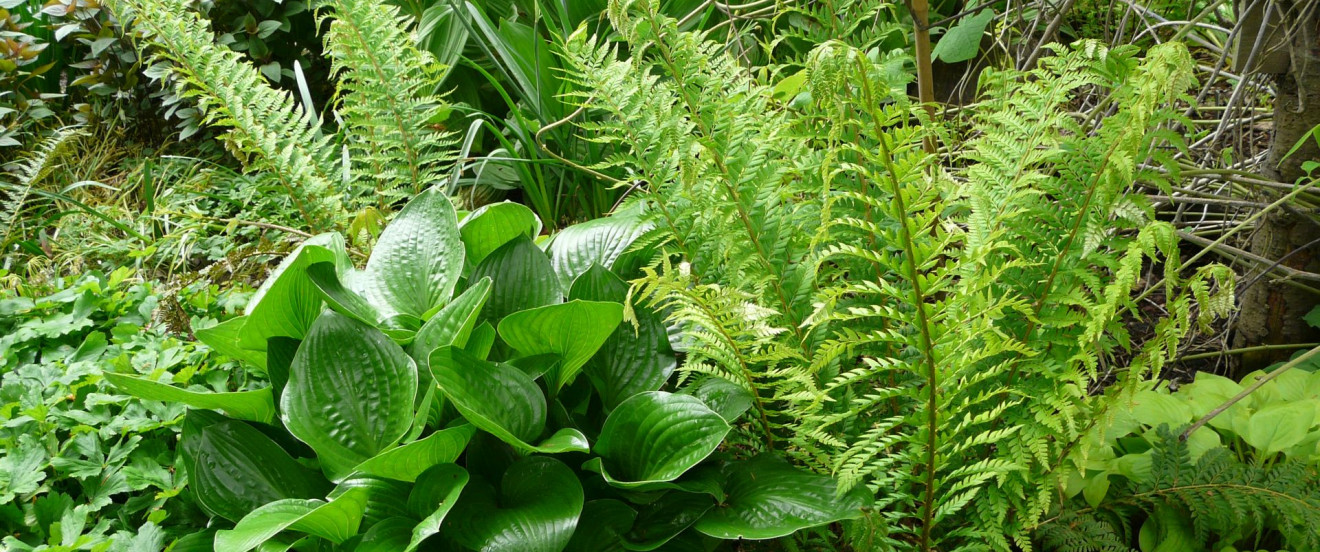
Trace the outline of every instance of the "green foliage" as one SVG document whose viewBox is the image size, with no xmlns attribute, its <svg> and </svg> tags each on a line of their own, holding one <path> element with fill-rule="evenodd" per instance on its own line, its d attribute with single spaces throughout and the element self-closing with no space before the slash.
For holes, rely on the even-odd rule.
<svg viewBox="0 0 1320 552">
<path fill-rule="evenodd" d="M 593 139 L 616 145 L 622 152 L 598 170 L 630 170 L 657 241 L 682 262 L 664 259 L 647 271 L 636 292 L 667 313 L 686 335 L 685 376 L 714 375 L 735 382 L 752 397 L 755 423 L 736 427 L 734 439 L 764 450 L 783 450 L 802 463 L 839 477 L 844 489 L 863 484 L 879 496 L 873 547 L 921 550 L 1030 547 L 1029 533 L 1053 505 L 1062 480 L 1058 471 L 1091 426 L 1127 390 L 1157 374 L 1182 337 L 1231 306 L 1231 285 L 1222 266 L 1201 269 L 1189 280 L 1181 276 L 1173 227 L 1153 220 L 1143 198 L 1131 192 L 1134 180 L 1164 181 L 1141 163 L 1162 160 L 1177 113 L 1172 103 L 1190 86 L 1191 57 L 1176 44 L 1152 50 L 1142 62 L 1131 49 L 1108 50 L 1092 42 L 1061 50 L 1031 74 L 997 73 L 984 109 L 976 111 L 976 136 L 944 171 L 921 148 L 924 112 L 911 110 L 902 92 L 901 57 L 868 55 L 838 42 L 823 44 L 808 57 L 802 86 L 811 100 L 787 110 L 769 89 L 698 34 L 684 33 L 645 3 L 615 2 L 608 13 L 634 56 L 616 62 L 612 47 L 578 32 L 565 46 L 583 104 L 607 118 L 583 125 Z M 1168 317 L 1158 321 L 1156 337 L 1139 346 L 1108 397 L 1089 397 L 1090 385 L 1107 377 L 1099 368 L 1133 346 L 1121 319 L 1139 315 L 1132 292 L 1147 262 L 1162 264 Z M 1066 105 L 1082 87 L 1103 88 L 1116 111 L 1101 124 L 1071 116 Z"/>
<path fill-rule="evenodd" d="M 52 64 L 42 62 L 41 53 L 49 47 L 48 42 L 29 32 L 39 33 L 40 29 L 30 29 L 34 23 L 33 11 L 26 0 L 7 0 L 0 3 L 0 152 L 7 152 L 24 144 L 25 134 L 41 124 L 42 120 L 54 118 L 55 114 L 47 105 L 42 84 L 42 75 L 52 68 Z"/>
<path fill-rule="evenodd" d="M 211 358 L 208 349 L 174 335 L 188 326 L 191 312 L 197 325 L 220 313 L 215 289 L 197 285 L 177 293 L 137 280 L 130 269 L 119 269 L 109 275 L 93 272 L 60 282 L 51 290 L 24 288 L 0 291 L 0 456 L 0 529 L 5 550 L 159 550 L 171 535 L 205 521 L 185 491 L 187 473 L 170 469 L 175 464 L 177 428 L 185 409 L 121 395 L 102 377 L 105 370 L 130 373 L 154 382 L 168 375 L 165 381 L 195 390 L 225 390 L 243 387 L 241 373 Z"/>
<path fill-rule="evenodd" d="M 640 349 L 642 358 L 669 353 L 669 343 L 622 324 L 624 308 L 609 283 L 620 277 L 599 264 L 575 268 L 567 294 L 546 253 L 530 243 L 530 226 L 497 207 L 466 215 L 463 226 L 488 230 L 463 234 L 449 200 L 434 188 L 413 199 L 385 229 L 362 271 L 352 267 L 338 235 L 318 235 L 292 253 L 253 296 L 244 315 L 197 337 L 268 374 L 272 386 L 259 392 L 195 395 L 114 376 L 122 391 L 224 412 L 189 410 L 180 441 L 193 495 L 221 529 L 192 538 L 214 540 L 215 549 L 243 551 L 263 546 L 287 546 L 303 536 L 359 550 L 408 550 L 439 545 L 477 550 L 560 550 L 576 539 L 595 539 L 602 545 L 656 547 L 686 532 L 689 539 L 770 538 L 860 515 L 864 494 L 840 494 L 833 479 L 804 472 L 775 457 L 739 458 L 730 451 L 716 452 L 740 410 L 714 409 L 698 395 L 663 392 L 664 376 L 628 385 L 631 373 L 596 368 L 612 365 L 600 356 Z M 619 244 L 569 240 L 557 249 L 578 258 L 598 258 Z M 556 293 L 530 300 L 517 288 L 550 286 Z M 464 266 L 471 251 L 494 251 L 474 267 Z M 493 262 L 503 280 L 492 282 L 482 269 Z M 639 305 L 632 316 L 654 320 L 655 314 Z M 631 354 L 615 362 L 636 362 Z M 267 425 L 272 412 L 280 424 Z"/>
</svg>

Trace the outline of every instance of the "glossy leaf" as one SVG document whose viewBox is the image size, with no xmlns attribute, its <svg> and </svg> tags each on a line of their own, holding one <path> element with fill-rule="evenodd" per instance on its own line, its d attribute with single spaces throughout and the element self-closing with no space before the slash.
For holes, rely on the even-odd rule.
<svg viewBox="0 0 1320 552">
<path fill-rule="evenodd" d="M 249 301 L 246 311 L 246 322 L 240 330 L 240 347 L 254 350 L 264 350 L 268 339 L 276 336 L 302 339 L 322 310 L 322 295 L 305 271 L 307 267 L 320 262 L 339 264 L 338 252 L 343 250 L 343 239 L 337 235 L 323 234 L 307 240 L 290 254 L 263 283 Z"/>
<path fill-rule="evenodd" d="M 348 492 L 365 491 L 366 503 L 363 519 L 364 524 L 369 526 L 394 517 L 411 517 L 407 504 L 407 499 L 413 487 L 410 483 L 371 476 L 354 475 L 341 481 L 327 497 L 332 500 Z"/>
<path fill-rule="evenodd" d="M 726 379 L 714 376 L 705 376 L 684 387 L 679 393 L 691 395 L 699 399 L 731 424 L 754 405 L 754 400 L 751 394 L 743 387 Z"/>
<path fill-rule="evenodd" d="M 398 552 L 408 548 L 410 537 L 410 532 L 417 522 L 413 519 L 402 517 L 392 517 L 380 521 L 372 525 L 362 536 L 355 546 L 351 547 L 352 552 Z"/>
<path fill-rule="evenodd" d="M 695 529 L 705 535 L 723 539 L 740 538 L 754 540 L 782 537 L 799 530 L 862 516 L 861 510 L 869 500 L 862 486 L 842 496 L 838 495 L 836 482 L 830 477 L 811 473 L 795 468 L 782 459 L 771 455 L 761 455 L 731 466 L 725 486 L 726 500 L 696 523 Z"/>
<path fill-rule="evenodd" d="M 459 225 L 460 234 L 467 253 L 467 261 L 474 265 L 479 263 L 502 245 L 521 235 L 535 238 L 541 232 L 542 224 L 538 217 L 528 208 L 522 204 L 507 201 L 483 206 L 469 214 Z"/>
<path fill-rule="evenodd" d="M 330 501 L 293 499 L 280 500 L 263 505 L 242 518 L 232 530 L 217 531 L 215 541 L 216 550 L 247 552 L 256 548 L 285 530 L 305 533 L 339 543 L 357 534 L 366 507 L 367 491 L 363 489 L 355 489 L 341 495 Z"/>
<path fill-rule="evenodd" d="M 423 439 L 384 452 L 358 465 L 353 471 L 364 474 L 402 481 L 412 482 L 422 473 L 435 465 L 454 462 L 460 455 L 475 431 L 473 426 L 465 424 L 460 426 L 435 432 Z"/>
<path fill-rule="evenodd" d="M 522 356 L 555 354 L 563 359 L 553 383 L 556 389 L 561 388 L 575 377 L 582 367 L 611 335 L 622 321 L 623 309 L 621 304 L 608 302 L 576 301 L 517 312 L 509 315 L 500 322 L 498 330 L 501 338 Z"/>
<path fill-rule="evenodd" d="M 381 324 L 381 314 L 376 307 L 370 304 L 367 299 L 356 292 L 347 288 L 342 284 L 333 264 L 328 262 L 321 262 L 307 266 L 307 276 L 322 294 L 322 299 L 335 311 L 355 319 L 368 325 L 377 326 Z"/>
<path fill-rule="evenodd" d="M 514 463 L 504 475 L 498 490 L 483 479 L 474 478 L 463 491 L 456 508 L 450 512 L 443 526 L 444 533 L 456 542 L 470 549 L 488 552 L 559 552 L 565 548 L 574 532 L 584 505 L 584 492 L 573 471 L 559 461 L 543 456 L 532 456 Z"/>
<path fill-rule="evenodd" d="M 411 534 L 405 552 L 416 550 L 420 544 L 428 538 L 440 532 L 443 522 L 456 503 L 469 478 L 467 471 L 455 464 L 440 464 L 429 469 L 420 476 L 408 499 L 409 510 L 423 521 L 411 527 Z"/>
<path fill-rule="evenodd" d="M 411 346 L 412 356 L 421 370 L 429 367 L 429 354 L 437 348 L 452 345 L 462 348 L 466 345 L 482 309 L 489 297 L 491 285 L 490 278 L 483 278 L 471 286 L 433 316 L 418 332 Z"/>
<path fill-rule="evenodd" d="M 661 316 L 645 306 L 637 305 L 634 309 L 636 324 L 621 323 L 581 369 L 594 386 L 607 410 L 615 407 L 622 401 L 635 394 L 660 389 L 676 367 L 676 357 L 670 345 L 665 322 Z M 589 270 L 574 281 L 569 295 L 570 299 L 623 303 L 627 299 L 628 285 L 616 275 L 594 263 Z"/>
<path fill-rule="evenodd" d="M 555 235 L 548 249 L 554 270 L 562 286 L 568 288 L 573 281 L 588 271 L 593 264 L 614 271 L 616 262 L 623 258 L 636 240 L 648 231 L 648 227 L 633 213 L 620 213 L 604 218 L 595 219 L 568 227 Z"/>
<path fill-rule="evenodd" d="M 438 349 L 430 356 L 431 371 L 441 391 L 454 405 L 463 417 L 476 427 L 521 450 L 550 453 L 573 451 L 585 452 L 589 445 L 581 433 L 570 428 L 562 429 L 538 444 L 533 444 L 545 430 L 547 403 L 539 386 L 523 371 L 511 365 L 485 361 L 464 350 L 450 346 Z"/>
<path fill-rule="evenodd" d="M 668 492 L 656 500 L 639 506 L 636 520 L 632 528 L 626 535 L 624 546 L 629 550 L 648 551 L 657 549 L 669 542 L 694 524 L 716 505 L 715 500 L 710 495 L 679 492 Z"/>
<path fill-rule="evenodd" d="M 619 405 L 606 420 L 593 450 L 603 458 L 604 469 L 602 473 L 614 485 L 625 488 L 634 488 L 648 483 L 673 481 L 713 453 L 731 428 L 720 416 L 695 397 L 658 391 L 636 394 Z"/>
<path fill-rule="evenodd" d="M 240 345 L 241 330 L 247 320 L 247 316 L 238 316 L 204 329 L 195 329 L 194 334 L 197 339 L 212 349 L 236 360 L 243 361 L 264 371 L 267 365 L 266 355 L 259 350 L 245 348 Z"/>
<path fill-rule="evenodd" d="M 402 349 L 377 329 L 333 312 L 326 312 L 313 326 L 293 360 L 288 383 L 281 398 L 281 417 L 290 433 L 313 448 L 317 453 L 323 469 L 332 479 L 341 479 L 353 468 L 391 447 L 403 437 L 411 426 L 418 381 L 415 365 Z"/>
<path fill-rule="evenodd" d="M 364 270 L 364 277 L 369 283 L 368 297 L 390 306 L 393 311 L 424 319 L 450 300 L 464 265 L 464 250 L 458 233 L 456 216 L 452 203 L 438 188 L 431 188 L 411 200 L 385 229 L 375 246 Z"/>
<path fill-rule="evenodd" d="M 545 253 L 528 236 L 519 236 L 495 250 L 474 268 L 470 278 L 475 281 L 488 277 L 492 280 L 491 294 L 482 314 L 482 319 L 496 321 L 512 313 L 562 302 L 564 293 Z"/>
<path fill-rule="evenodd" d="M 215 393 L 193 391 L 135 376 L 106 372 L 104 378 L 125 394 L 143 399 L 184 404 L 195 408 L 220 410 L 225 412 L 229 417 L 269 424 L 274 419 L 275 411 L 271 388 L 248 391 Z"/>
<path fill-rule="evenodd" d="M 566 547 L 564 552 L 615 552 L 624 550 L 623 535 L 630 530 L 637 516 L 636 512 L 624 502 L 612 499 L 586 501 L 580 516 L 577 529 Z"/>
<path fill-rule="evenodd" d="M 278 500 L 292 498 L 314 498 L 323 493 L 326 485 L 323 479 L 299 463 L 267 436 L 243 422 L 234 420 L 214 422 L 199 428 L 196 437 L 185 435 L 190 480 L 189 487 L 205 510 L 235 522 L 262 505 Z"/>
</svg>

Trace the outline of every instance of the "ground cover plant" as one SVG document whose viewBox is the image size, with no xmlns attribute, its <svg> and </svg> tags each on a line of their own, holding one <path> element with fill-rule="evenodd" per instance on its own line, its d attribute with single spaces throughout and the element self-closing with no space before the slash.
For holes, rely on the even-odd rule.
<svg viewBox="0 0 1320 552">
<path fill-rule="evenodd" d="M 1292 0 L 1021 4 L 964 2 L 615 0 L 582 2 L 325 0 L 316 2 L 125 0 L 79 3 L 8 1 L 0 34 L 0 163 L 0 517 L 4 547 L 20 550 L 1008 550 L 1314 550 L 1320 513 L 1316 360 L 1320 355 L 1315 187 L 1320 135 L 1306 40 L 1320 30 L 1320 12 Z"/>
</svg>

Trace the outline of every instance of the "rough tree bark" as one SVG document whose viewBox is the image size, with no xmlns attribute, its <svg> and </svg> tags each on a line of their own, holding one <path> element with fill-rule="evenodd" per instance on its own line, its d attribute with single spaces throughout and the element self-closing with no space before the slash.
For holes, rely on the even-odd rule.
<svg viewBox="0 0 1320 552">
<path fill-rule="evenodd" d="M 1278 181 L 1291 183 L 1304 176 L 1301 166 L 1307 160 L 1320 161 L 1320 150 L 1313 140 L 1286 159 L 1285 155 L 1298 141 L 1320 123 L 1320 9 L 1311 4 L 1314 0 L 1279 0 L 1274 16 L 1280 27 L 1292 31 L 1286 39 L 1291 60 L 1287 72 L 1277 75 L 1277 92 L 1273 116 L 1274 135 L 1264 169 L 1267 175 Z M 1320 303 L 1320 296 L 1284 283 L 1271 281 L 1268 275 L 1244 290 L 1240 297 L 1240 311 L 1235 329 L 1234 347 L 1262 345 L 1320 342 L 1320 332 L 1304 322 L 1303 317 Z M 1264 217 L 1250 244 L 1250 251 L 1267 259 L 1282 260 L 1282 265 L 1310 272 L 1320 272 L 1320 223 L 1306 215 L 1281 209 Z M 1263 351 L 1242 356 L 1243 371 L 1258 369 L 1285 359 L 1296 351 Z M 1248 274 L 1248 282 L 1258 274 Z"/>
</svg>

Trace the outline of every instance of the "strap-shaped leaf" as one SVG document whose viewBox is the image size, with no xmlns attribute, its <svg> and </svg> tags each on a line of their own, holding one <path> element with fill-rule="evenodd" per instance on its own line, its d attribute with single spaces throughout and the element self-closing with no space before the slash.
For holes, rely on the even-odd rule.
<svg viewBox="0 0 1320 552">
<path fill-rule="evenodd" d="M 542 222 L 531 210 L 522 204 L 506 201 L 483 206 L 472 212 L 459 223 L 459 231 L 467 253 L 467 261 L 474 265 L 479 263 L 491 253 L 509 241 L 523 234 L 532 238 L 538 236 L 542 228 Z"/>
<path fill-rule="evenodd" d="M 293 360 L 288 382 L 281 398 L 281 417 L 290 433 L 316 451 L 324 471 L 334 480 L 341 479 L 356 466 L 390 448 L 406 434 L 414 419 L 413 411 L 418 379 L 415 365 L 403 350 L 380 331 L 330 310 L 315 322 Z"/>
<path fill-rule="evenodd" d="M 505 472 L 498 491 L 483 479 L 474 477 L 463 491 L 459 501 L 460 507 L 452 510 L 442 526 L 446 535 L 469 549 L 490 552 L 559 552 L 565 548 L 575 529 L 584 504 L 584 492 L 574 472 L 559 461 L 543 456 L 531 456 L 515 463 Z"/>
<path fill-rule="evenodd" d="M 410 201 L 386 228 L 375 246 L 364 270 L 364 276 L 369 284 L 369 297 L 391 307 L 393 311 L 425 319 L 450 300 L 463 268 L 465 254 L 459 235 L 453 203 L 436 188 L 431 188 Z"/>
<path fill-rule="evenodd" d="M 308 267 L 319 262 L 330 262 L 342 267 L 341 255 L 345 258 L 343 238 L 336 234 L 323 234 L 308 239 L 290 254 L 263 283 L 249 301 L 246 311 L 246 321 L 240 331 L 239 345 L 246 349 L 265 350 L 267 339 L 278 336 L 302 339 L 322 310 L 322 295 L 305 272 Z"/>
<path fill-rule="evenodd" d="M 290 498 L 311 498 L 322 495 L 327 486 L 321 477 L 298 463 L 283 449 L 263 433 L 241 421 L 233 420 L 217 421 L 213 420 L 185 422 L 184 449 L 190 477 L 189 486 L 197 500 L 207 511 L 224 518 L 237 521 L 256 508 L 273 501 Z"/>
<path fill-rule="evenodd" d="M 619 403 L 635 394 L 659 389 L 668 379 L 676 367 L 676 357 L 670 345 L 668 333 L 663 317 L 643 305 L 635 305 L 636 324 L 621 324 L 582 368 L 597 391 L 607 410 L 615 408 Z M 628 285 L 616 275 L 596 263 L 574 281 L 569 296 L 573 300 L 606 301 L 621 303 L 627 300 Z"/>
<path fill-rule="evenodd" d="M 623 307 L 620 303 L 576 300 L 561 304 L 546 306 L 514 313 L 507 316 L 500 322 L 498 330 L 501 338 L 522 356 L 553 354 L 560 356 L 562 361 L 552 383 L 556 389 L 561 388 L 575 377 L 582 367 L 611 335 L 622 321 Z"/>
<path fill-rule="evenodd" d="M 731 428 L 720 416 L 695 397 L 658 391 L 636 394 L 619 405 L 606 420 L 594 449 L 604 460 L 601 472 L 612 485 L 623 488 L 638 488 L 648 484 L 673 481 L 713 453 Z"/>
<path fill-rule="evenodd" d="M 193 391 L 135 376 L 107 372 L 103 374 L 107 381 L 126 394 L 143 399 L 185 404 L 194 408 L 220 410 L 234 418 L 270 424 L 274 419 L 275 411 L 272 392 L 270 388 L 249 391 L 214 393 Z"/>
<path fill-rule="evenodd" d="M 490 295 L 491 283 L 490 278 L 483 278 L 472 285 L 433 316 L 418 332 L 410 348 L 411 353 L 420 370 L 428 369 L 430 353 L 438 348 L 451 345 L 462 347 L 466 345 L 482 309 Z"/>
<path fill-rule="evenodd" d="M 847 519 L 859 518 L 869 499 L 862 486 L 840 497 L 837 492 L 837 484 L 832 478 L 796 469 L 782 459 L 772 455 L 760 455 L 755 458 L 732 465 L 725 486 L 727 497 L 723 504 L 708 513 L 694 525 L 697 531 L 716 538 L 761 540 L 782 537 L 799 530 Z"/>
<path fill-rule="evenodd" d="M 543 452 L 584 451 L 588 448 L 585 438 L 576 430 L 564 429 L 537 445 L 530 444 L 545 431 L 547 405 L 545 396 L 530 376 L 513 366 L 481 360 L 465 350 L 450 346 L 441 348 L 433 352 L 430 359 L 431 371 L 441 391 L 455 406 L 463 417 L 477 427 L 522 450 Z"/>
<path fill-rule="evenodd" d="M 473 426 L 465 424 L 460 426 L 435 432 L 423 439 L 384 452 L 358 465 L 354 472 L 403 481 L 412 482 L 422 473 L 435 465 L 454 462 L 461 454 L 475 431 Z"/>
<path fill-rule="evenodd" d="M 221 530 L 216 533 L 215 542 L 216 550 L 247 552 L 258 547 L 285 530 L 305 533 L 340 543 L 357 534 L 366 507 L 367 493 L 366 489 L 353 489 L 330 501 L 293 499 L 280 500 L 262 506 L 242 518 L 232 530 Z"/>
<path fill-rule="evenodd" d="M 528 237 L 520 235 L 494 251 L 473 269 L 471 280 L 477 280 L 487 277 L 492 279 L 491 295 L 482 314 L 482 320 L 497 321 L 510 313 L 563 302 L 563 292 L 551 266 L 549 257 Z"/>
<path fill-rule="evenodd" d="M 633 256 L 629 251 L 635 241 L 647 231 L 648 227 L 635 214 L 622 212 L 603 218 L 595 219 L 565 228 L 555 235 L 548 249 L 554 270 L 562 285 L 566 288 L 577 278 L 588 271 L 593 264 L 612 270 L 616 269 L 616 264 L 621 258 Z M 626 273 L 623 269 L 616 272 Z"/>
<path fill-rule="evenodd" d="M 241 330 L 247 320 L 247 316 L 238 316 L 204 329 L 195 329 L 194 334 L 197 339 L 214 350 L 234 359 L 245 362 L 264 371 L 267 364 L 266 355 L 260 350 L 248 349 L 240 346 L 240 340 Z"/>
<path fill-rule="evenodd" d="M 411 537 L 408 542 L 405 552 L 412 552 L 426 539 L 440 532 L 444 520 L 455 504 L 469 480 L 468 472 L 455 464 L 441 464 L 433 467 L 419 476 L 408 501 L 409 510 L 423 520 L 411 528 Z"/>
</svg>

